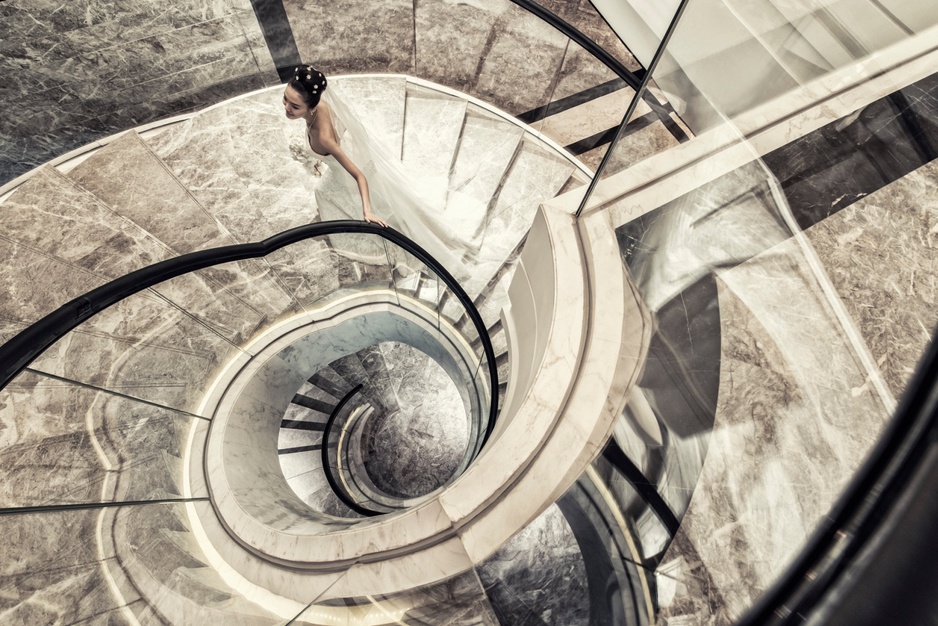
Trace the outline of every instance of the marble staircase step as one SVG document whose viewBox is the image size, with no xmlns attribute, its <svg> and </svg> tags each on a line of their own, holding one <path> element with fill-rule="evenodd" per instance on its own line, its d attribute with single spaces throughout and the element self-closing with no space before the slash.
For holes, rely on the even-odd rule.
<svg viewBox="0 0 938 626">
<path fill-rule="evenodd" d="M 6 296 L 0 299 L 0 342 L 5 342 L 46 315 L 79 296 L 107 282 L 106 278 L 81 269 L 68 262 L 59 260 L 25 245 L 19 245 L 0 237 L 0 256 L 5 259 L 4 269 L 0 274 L 0 290 Z"/>
<path fill-rule="evenodd" d="M 102 148 L 69 172 L 67 176 L 119 214 L 141 227 L 178 255 L 209 248 L 231 245 L 238 242 L 193 196 L 137 133 L 130 132 Z M 257 326 L 261 327 L 297 310 L 298 306 L 263 260 L 246 260 L 200 271 L 216 292 L 226 292 L 243 303 L 253 314 Z"/>
<path fill-rule="evenodd" d="M 124 583 L 131 585 L 147 603 L 147 607 L 132 606 L 138 618 L 146 622 L 165 623 L 215 623 L 270 624 L 273 617 L 261 608 L 241 597 L 221 580 L 207 572 L 206 560 L 190 531 L 180 517 L 185 515 L 182 504 L 128 507 L 112 518 L 114 542 L 119 552 L 119 562 L 128 580 Z"/>
<path fill-rule="evenodd" d="M 470 104 L 466 111 L 449 178 L 444 213 L 448 221 L 467 235 L 468 240 L 478 239 L 482 237 L 487 218 L 510 166 L 520 145 L 523 129 L 475 105 Z"/>
<path fill-rule="evenodd" d="M 532 139 L 525 137 L 511 165 L 507 171 L 495 202 L 486 222 L 484 239 L 475 260 L 474 275 L 467 292 L 478 294 L 519 247 L 531 226 L 537 209 L 542 203 L 554 197 L 576 169 L 569 162 L 549 152 Z"/>
<path fill-rule="evenodd" d="M 323 435 L 323 431 L 298 429 L 292 428 L 280 428 L 278 435 L 278 449 L 282 457 L 289 457 L 293 454 L 303 454 L 307 451 L 301 451 L 300 449 L 321 445 Z M 285 452 L 289 450 L 293 450 L 293 452 Z"/>
<path fill-rule="evenodd" d="M 119 214 L 76 183 L 52 168 L 44 168 L 6 200 L 0 224 L 8 240 L 72 268 L 68 273 L 81 282 L 101 283 L 174 256 L 171 248 L 135 223 Z M 276 309 L 264 304 L 246 303 L 231 290 L 225 290 L 209 273 L 184 275 L 160 284 L 154 291 L 200 320 L 215 331 L 236 342 L 254 333 L 257 328 L 269 322 Z M 44 228 L 35 228 L 35 211 L 43 215 Z M 290 306 L 281 293 L 276 297 L 281 299 L 280 306 Z M 37 298 L 44 299 L 48 297 L 32 289 Z M 12 276 L 12 281 L 21 282 L 22 276 Z M 28 297 L 25 287 L 18 293 Z"/>
<path fill-rule="evenodd" d="M 304 500 L 312 507 L 317 510 L 327 514 L 343 518 L 362 518 L 362 515 L 353 511 L 340 500 L 329 485 L 325 485 L 310 493 Z"/>
<path fill-rule="evenodd" d="M 417 187 L 432 206 L 441 208 L 446 205 L 450 173 L 453 168 L 456 151 L 463 127 L 467 106 L 467 101 L 416 85 L 408 84 L 406 94 L 403 142 L 401 158 L 406 170 L 412 173 Z"/>
<path fill-rule="evenodd" d="M 370 388 L 369 394 L 380 398 L 382 404 L 388 413 L 392 413 L 400 408 L 398 401 L 388 370 L 388 366 L 380 344 L 358 351 L 355 355 L 360 362 L 363 369 L 369 378 L 365 388 Z"/>
<path fill-rule="evenodd" d="M 523 131 L 520 127 L 475 105 L 468 105 L 449 181 L 449 195 L 465 195 L 487 204 L 495 197 L 520 143 Z"/>
<path fill-rule="evenodd" d="M 496 338 L 504 336 L 504 329 L 500 318 L 494 323 L 486 328 L 487 334 L 495 349 L 496 354 L 500 351 L 496 345 Z M 480 337 L 476 337 L 470 344 L 473 349 L 477 349 L 481 347 L 482 342 Z"/>
<path fill-rule="evenodd" d="M 331 397 L 341 400 L 354 387 L 349 383 L 330 367 L 326 366 L 311 376 L 308 381 L 312 385 Z"/>
<path fill-rule="evenodd" d="M 238 349 L 215 329 L 195 319 L 192 313 L 172 304 L 159 294 L 148 290 L 129 297 L 100 312 L 61 338 L 32 364 L 33 369 L 102 389 L 107 389 L 176 410 L 197 411 L 202 397 L 220 366 L 228 361 Z"/>
<path fill-rule="evenodd" d="M 172 256 L 172 250 L 134 223 L 116 213 L 103 203 L 53 168 L 46 165 L 23 184 L 4 202 L 0 226 L 6 240 L 21 245 L 71 266 L 78 271 L 106 279 L 113 279 Z M 36 227 L 37 221 L 43 225 L 40 229 Z"/>
<path fill-rule="evenodd" d="M 67 177 L 108 205 L 111 209 L 138 225 L 179 254 L 197 250 L 233 244 L 235 240 L 225 228 L 195 200 L 185 187 L 136 132 L 129 132 L 100 149 L 67 173 Z"/>
<path fill-rule="evenodd" d="M 305 143 L 302 123 L 286 119 L 283 114 L 279 92 L 260 92 L 219 107 L 201 112 L 184 123 L 175 125 L 145 141 L 204 210 L 239 243 L 258 241 L 277 233 L 315 221 L 318 211 L 315 198 L 319 180 L 312 171 L 315 161 Z"/>
<path fill-rule="evenodd" d="M 310 415 L 317 415 L 328 417 L 335 408 L 335 403 L 331 403 L 303 393 L 297 393 L 290 402 L 308 410 Z"/>
<path fill-rule="evenodd" d="M 507 353 L 504 353 L 501 359 L 497 358 L 496 361 L 501 361 L 497 368 L 498 372 L 498 378 L 501 382 L 502 380 L 507 381 L 509 377 L 510 371 L 510 363 L 507 357 Z"/>
<path fill-rule="evenodd" d="M 181 454 L 192 418 L 169 410 L 27 371 L 17 377 L 0 394 L 0 404 L 7 407 L 4 415 L 6 447 L 0 450 L 0 507 L 9 508 L 44 505 L 159 499 L 178 496 L 182 474 Z M 100 455 L 107 459 L 109 467 L 105 467 Z"/>
</svg>

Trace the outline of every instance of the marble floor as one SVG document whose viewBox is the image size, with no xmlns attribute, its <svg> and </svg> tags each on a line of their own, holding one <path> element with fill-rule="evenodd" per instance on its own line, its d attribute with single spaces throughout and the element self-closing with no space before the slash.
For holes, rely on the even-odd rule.
<svg viewBox="0 0 938 626">
<path fill-rule="evenodd" d="M 279 69 L 310 62 L 330 75 L 400 73 L 427 79 L 484 100 L 538 127 L 544 134 L 595 168 L 608 146 L 610 130 L 620 123 L 616 102 L 630 93 L 611 70 L 567 37 L 510 0 L 453 3 L 448 0 L 384 1 L 380 6 L 361 0 L 288 0 L 260 4 L 246 0 L 196 0 L 167 7 L 156 0 L 135 0 L 117 4 L 45 6 L 22 0 L 8 0 L 0 4 L 0 139 L 0 186 L 47 161 L 114 134 L 180 114 L 192 113 L 241 93 L 280 84 Z M 607 51 L 630 72 L 642 70 L 632 55 L 588 1 L 540 3 Z M 634 154 L 647 153 L 687 137 L 666 101 L 659 98 L 650 117 L 635 125 L 627 140 Z M 605 87 L 618 80 L 613 95 L 600 97 Z M 128 86 L 146 84 L 127 98 Z M 575 114 L 570 112 L 569 98 L 579 101 Z"/>
</svg>

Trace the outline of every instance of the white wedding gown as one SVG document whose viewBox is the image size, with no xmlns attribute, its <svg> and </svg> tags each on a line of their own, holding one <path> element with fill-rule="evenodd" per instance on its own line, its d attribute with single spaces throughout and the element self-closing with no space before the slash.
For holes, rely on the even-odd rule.
<svg viewBox="0 0 938 626">
<path fill-rule="evenodd" d="M 448 216 L 442 201 L 433 202 L 426 193 L 436 187 L 438 197 L 447 197 L 438 190 L 447 181 L 427 180 L 418 172 L 412 172 L 381 142 L 374 139 L 340 95 L 328 90 L 322 98 L 332 110 L 336 136 L 345 152 L 367 177 L 374 213 L 422 247 L 460 281 L 471 276 L 470 266 L 479 249 L 482 237 L 481 223 L 462 229 L 455 226 L 459 223 L 459 207 L 450 207 Z M 316 195 L 322 219 L 362 219 L 360 197 L 354 180 L 333 156 L 323 156 L 313 151 L 306 140 L 306 149 L 322 163 L 315 166 L 322 180 Z M 478 215 L 480 207 L 474 207 L 465 212 Z"/>
</svg>

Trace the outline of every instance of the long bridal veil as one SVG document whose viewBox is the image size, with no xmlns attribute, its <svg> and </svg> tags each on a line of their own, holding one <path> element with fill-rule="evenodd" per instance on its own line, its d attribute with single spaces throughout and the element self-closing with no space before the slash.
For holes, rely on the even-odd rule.
<svg viewBox="0 0 938 626">
<path fill-rule="evenodd" d="M 352 110 L 342 95 L 331 89 L 326 91 L 323 97 L 334 113 L 337 135 L 344 151 L 365 174 L 368 181 L 374 212 L 392 226 L 414 240 L 458 279 L 466 279 L 470 274 L 469 265 L 478 252 L 482 237 L 481 223 L 460 225 L 460 209 L 469 207 L 445 206 L 446 182 L 408 170 L 397 155 L 393 154 L 387 145 L 376 139 Z M 361 215 L 357 192 L 353 192 L 355 202 L 349 203 L 348 192 L 340 207 L 351 219 L 360 219 Z M 332 172 L 348 188 L 354 188 L 354 181 L 334 159 L 329 158 L 330 167 L 338 171 Z M 464 213 L 485 214 L 475 207 Z"/>
</svg>

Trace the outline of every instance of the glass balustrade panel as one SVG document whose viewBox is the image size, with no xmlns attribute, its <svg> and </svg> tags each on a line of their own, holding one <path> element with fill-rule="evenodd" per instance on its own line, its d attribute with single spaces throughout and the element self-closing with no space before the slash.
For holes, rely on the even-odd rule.
<svg viewBox="0 0 938 626">
<path fill-rule="evenodd" d="M 0 469 L 2 489 L 0 509 L 104 502 L 122 502 L 181 499 L 185 491 L 183 477 L 190 438 L 204 440 L 208 422 L 186 413 L 83 385 L 28 371 L 21 374 L 0 393 L 7 433 L 4 447 L 0 449 Z"/>
</svg>

